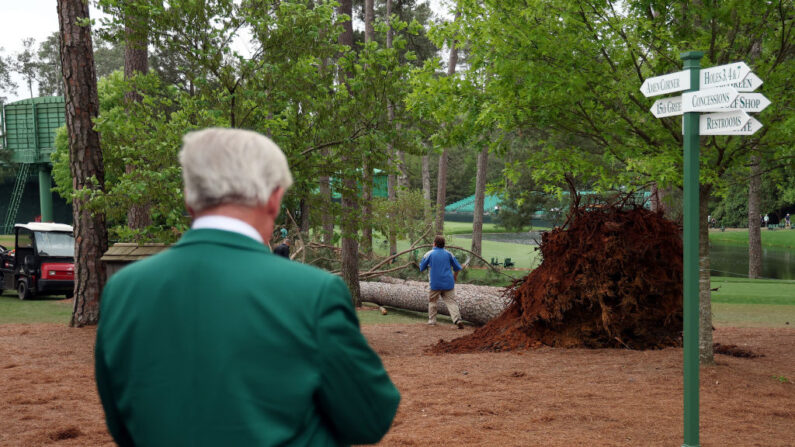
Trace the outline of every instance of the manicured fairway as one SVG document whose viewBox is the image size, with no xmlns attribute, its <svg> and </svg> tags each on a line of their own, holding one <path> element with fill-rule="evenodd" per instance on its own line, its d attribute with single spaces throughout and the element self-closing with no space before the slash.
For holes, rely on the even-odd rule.
<svg viewBox="0 0 795 447">
<path fill-rule="evenodd" d="M 770 230 L 762 228 L 761 232 L 762 244 L 763 246 L 795 248 L 795 229 L 782 229 Z M 711 230 L 709 236 L 711 242 L 719 242 L 732 243 L 742 245 L 748 245 L 748 229 L 738 229 L 723 232 L 716 230 Z"/>
<path fill-rule="evenodd" d="M 15 323 L 68 323 L 72 312 L 72 300 L 63 300 L 63 297 L 52 297 L 30 300 L 19 300 L 15 291 L 4 291 L 0 298 L 0 324 Z"/>
</svg>

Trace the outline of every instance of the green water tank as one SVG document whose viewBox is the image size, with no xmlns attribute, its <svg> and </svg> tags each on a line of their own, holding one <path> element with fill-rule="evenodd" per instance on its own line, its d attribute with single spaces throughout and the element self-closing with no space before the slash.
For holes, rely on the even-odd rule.
<svg viewBox="0 0 795 447">
<path fill-rule="evenodd" d="M 50 163 L 50 154 L 54 151 L 55 130 L 65 124 L 65 104 L 63 96 L 54 96 L 27 99 L 4 105 L 2 110 L 3 116 L 3 148 L 12 151 L 12 161 L 17 163 L 36 164 Z"/>
</svg>

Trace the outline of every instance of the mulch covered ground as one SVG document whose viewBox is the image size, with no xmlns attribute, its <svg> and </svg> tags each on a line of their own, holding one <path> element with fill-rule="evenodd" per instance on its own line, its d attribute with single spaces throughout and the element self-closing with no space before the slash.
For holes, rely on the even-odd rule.
<svg viewBox="0 0 795 447">
<path fill-rule="evenodd" d="M 425 353 L 430 345 L 462 335 L 447 325 L 436 326 L 412 325 L 367 325 L 362 330 L 383 359 L 403 398 L 394 426 L 380 445 L 389 446 L 469 445 L 480 446 L 675 446 L 682 445 L 682 352 L 678 347 L 655 350 L 541 348 L 523 351 L 435 355 Z M 104 427 L 102 412 L 94 386 L 92 356 L 94 328 L 72 329 L 56 324 L 0 325 L 0 446 L 92 446 L 113 445 Z M 717 365 L 702 369 L 701 394 L 701 446 L 795 446 L 795 329 L 751 329 L 717 328 L 714 341 L 760 355 L 753 358 L 716 355 Z"/>
</svg>

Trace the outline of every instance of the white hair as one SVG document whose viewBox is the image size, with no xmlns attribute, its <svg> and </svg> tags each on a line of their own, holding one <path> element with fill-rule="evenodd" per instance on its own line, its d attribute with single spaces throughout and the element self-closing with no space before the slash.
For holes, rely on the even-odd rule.
<svg viewBox="0 0 795 447">
<path fill-rule="evenodd" d="M 184 183 L 186 204 L 196 212 L 221 204 L 235 204 L 254 206 L 267 203 L 273 191 L 279 187 L 287 190 L 293 181 L 285 156 L 278 146 L 265 136 L 252 131 L 237 129 L 210 128 L 187 133 L 183 138 L 183 147 L 179 154 Z"/>
</svg>

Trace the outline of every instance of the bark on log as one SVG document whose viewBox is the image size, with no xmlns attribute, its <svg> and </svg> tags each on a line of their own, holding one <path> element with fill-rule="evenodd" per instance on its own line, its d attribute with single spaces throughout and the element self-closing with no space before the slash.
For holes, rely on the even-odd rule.
<svg viewBox="0 0 795 447">
<path fill-rule="evenodd" d="M 398 280 L 389 278 L 388 282 L 360 282 L 360 290 L 362 301 L 370 302 L 382 306 L 386 306 L 422 312 L 428 312 L 428 298 L 429 286 L 427 282 L 409 281 Z M 476 324 L 484 324 L 501 313 L 508 306 L 510 299 L 502 296 L 503 288 L 462 284 L 456 284 L 455 289 L 456 297 L 460 310 L 463 319 Z M 449 312 L 441 298 L 438 303 L 438 312 L 449 316 Z"/>
</svg>

